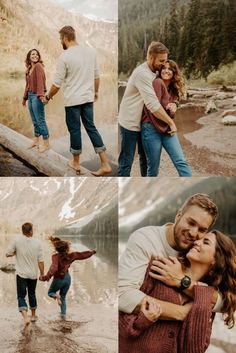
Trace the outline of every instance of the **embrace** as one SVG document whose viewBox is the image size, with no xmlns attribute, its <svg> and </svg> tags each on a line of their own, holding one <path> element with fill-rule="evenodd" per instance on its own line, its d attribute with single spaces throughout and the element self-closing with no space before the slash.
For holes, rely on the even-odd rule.
<svg viewBox="0 0 236 353">
<path fill-rule="evenodd" d="M 30 223 L 24 223 L 22 226 L 22 235 L 17 236 L 9 246 L 6 253 L 7 257 L 16 256 L 16 277 L 17 293 L 18 307 L 19 311 L 22 315 L 24 322 L 24 328 L 27 328 L 31 322 L 35 322 L 38 318 L 36 314 L 37 305 L 36 292 L 36 288 L 39 268 L 40 272 L 39 281 L 48 281 L 53 277 L 51 284 L 48 291 L 48 296 L 56 301 L 60 308 L 60 316 L 62 319 L 66 319 L 67 309 L 66 296 L 71 284 L 71 277 L 68 270 L 71 264 L 76 260 L 81 260 L 89 258 L 96 253 L 96 250 L 92 250 L 81 252 L 71 250 L 70 246 L 70 242 L 62 240 L 57 237 L 50 236 L 49 240 L 53 246 L 54 251 L 52 257 L 52 263 L 46 275 L 44 275 L 44 265 L 42 247 L 41 241 L 37 238 L 33 238 L 33 225 Z M 31 312 L 31 317 L 28 316 L 28 306 L 25 298 L 28 293 L 29 305 Z"/>
<path fill-rule="evenodd" d="M 106 148 L 103 142 L 102 138 L 94 124 L 93 105 L 98 98 L 99 84 L 100 82 L 95 50 L 88 46 L 80 44 L 76 40 L 75 30 L 70 26 L 64 26 L 60 31 L 60 40 L 64 51 L 59 58 L 53 83 L 48 93 L 46 95 L 46 80 L 43 62 L 40 54 L 37 49 L 31 49 L 27 54 L 25 62 L 26 64 L 26 84 L 22 104 L 25 107 L 28 100 L 28 107 L 34 129 L 34 137 L 32 143 L 28 148 L 39 147 L 39 152 L 42 153 L 49 149 L 49 132 L 45 117 L 45 106 L 60 89 L 64 82 L 64 99 L 66 119 L 66 123 L 70 136 L 70 151 L 74 157 L 69 162 L 69 166 L 75 170 L 78 175 L 80 174 L 80 155 L 82 151 L 81 126 L 81 120 L 88 135 L 93 145 L 95 152 L 99 155 L 101 166 L 98 170 L 91 173 L 95 176 L 103 176 L 111 172 L 111 168 L 106 155 Z M 40 139 L 41 135 L 43 139 L 41 147 L 40 145 Z"/>
<path fill-rule="evenodd" d="M 222 313 L 226 325 L 231 329 L 235 323 L 234 315 L 236 308 L 236 247 L 230 238 L 217 230 L 210 230 L 218 215 L 218 210 L 212 199 L 207 194 L 195 194 L 186 200 L 177 213 L 174 223 L 168 223 L 162 226 L 148 226 L 135 231 L 128 240 L 127 247 L 120 260 L 119 279 L 119 335 L 120 353 L 201 353 L 205 352 L 210 342 L 211 330 L 215 312 Z"/>
</svg>

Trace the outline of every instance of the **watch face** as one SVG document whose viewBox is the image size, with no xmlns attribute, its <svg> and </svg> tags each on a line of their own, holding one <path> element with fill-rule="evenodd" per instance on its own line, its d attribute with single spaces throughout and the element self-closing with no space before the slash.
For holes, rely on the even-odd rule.
<svg viewBox="0 0 236 353">
<path fill-rule="evenodd" d="M 191 282 L 191 278 L 187 276 L 185 276 L 181 281 L 181 283 L 184 288 L 188 288 L 190 286 Z"/>
</svg>

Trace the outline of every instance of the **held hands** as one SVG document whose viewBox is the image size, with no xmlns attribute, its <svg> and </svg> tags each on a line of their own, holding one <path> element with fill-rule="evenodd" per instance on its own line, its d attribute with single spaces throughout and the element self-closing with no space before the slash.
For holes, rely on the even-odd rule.
<svg viewBox="0 0 236 353">
<path fill-rule="evenodd" d="M 39 278 L 40 281 L 43 281 L 43 275 L 40 275 Z"/>
<path fill-rule="evenodd" d="M 159 318 L 162 313 L 162 310 L 160 305 L 155 298 L 149 297 L 150 296 L 145 296 L 142 301 L 140 311 L 143 312 L 143 313 L 148 320 L 155 322 Z"/>
<path fill-rule="evenodd" d="M 185 276 L 184 275 L 181 264 L 175 257 L 169 256 L 169 258 L 159 257 L 152 261 L 151 272 L 150 270 L 149 274 L 152 278 L 157 279 L 169 286 L 178 287 L 180 286 L 181 279 Z"/>
<path fill-rule="evenodd" d="M 44 97 L 46 96 L 41 96 L 39 97 L 41 101 L 44 105 L 48 104 L 49 101 Z"/>
</svg>

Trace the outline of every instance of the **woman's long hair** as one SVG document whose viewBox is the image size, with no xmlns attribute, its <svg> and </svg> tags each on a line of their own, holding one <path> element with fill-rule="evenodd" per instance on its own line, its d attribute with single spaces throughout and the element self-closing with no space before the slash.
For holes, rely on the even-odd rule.
<svg viewBox="0 0 236 353">
<path fill-rule="evenodd" d="M 222 294 L 223 306 L 221 311 L 224 315 L 224 321 L 226 325 L 231 328 L 235 325 L 234 313 L 236 310 L 236 248 L 233 242 L 230 237 L 225 235 L 218 230 L 214 230 L 210 233 L 214 233 L 216 237 L 215 256 L 215 262 L 212 266 L 208 273 L 200 280 L 207 284 L 216 288 Z M 191 267 L 189 260 L 186 258 L 186 254 L 181 254 L 178 258 L 181 263 L 183 267 Z"/>
<path fill-rule="evenodd" d="M 210 271 L 203 280 L 206 283 L 217 288 L 222 295 L 223 299 L 223 306 L 221 311 L 225 316 L 224 320 L 225 324 L 231 328 L 235 325 L 234 313 L 236 310 L 236 248 L 233 242 L 230 238 L 219 231 L 213 229 L 212 233 L 214 233 L 216 237 L 215 262 Z"/>
<path fill-rule="evenodd" d="M 59 258 L 62 259 L 66 258 L 68 253 L 69 253 L 70 249 L 70 243 L 71 242 L 62 240 L 58 237 L 56 237 L 50 236 L 49 239 L 51 242 L 55 250 L 59 255 Z"/>
<path fill-rule="evenodd" d="M 27 53 L 25 61 L 26 69 L 26 75 L 28 74 L 32 66 L 31 59 L 30 61 L 30 56 L 32 52 L 32 51 L 36 51 L 39 57 L 38 63 L 39 61 L 43 66 L 43 63 L 40 52 L 36 49 L 32 49 Z"/>
<path fill-rule="evenodd" d="M 184 80 L 180 70 L 176 62 L 172 60 L 167 60 L 166 64 L 168 62 L 173 73 L 173 76 L 168 87 L 168 90 L 171 95 L 176 99 L 180 100 L 180 99 L 185 97 L 186 95 L 186 90 Z M 161 79 L 161 73 L 165 65 L 162 65 L 162 66 L 159 72 L 159 76 Z"/>
</svg>

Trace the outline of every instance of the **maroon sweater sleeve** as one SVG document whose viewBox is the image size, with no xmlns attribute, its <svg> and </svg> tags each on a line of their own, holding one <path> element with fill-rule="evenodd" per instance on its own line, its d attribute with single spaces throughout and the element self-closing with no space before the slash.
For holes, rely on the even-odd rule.
<svg viewBox="0 0 236 353">
<path fill-rule="evenodd" d="M 152 326 L 155 322 L 151 321 L 140 311 L 141 312 L 137 315 L 131 314 L 120 313 L 119 328 L 123 335 L 127 337 L 138 337 L 143 331 Z"/>
<path fill-rule="evenodd" d="M 36 77 L 36 93 L 38 97 L 43 96 L 44 96 L 45 92 L 45 82 L 46 78 L 45 77 L 45 73 L 42 64 L 38 63 L 35 66 L 35 71 L 34 73 Z"/>
<path fill-rule="evenodd" d="M 156 78 L 153 82 L 153 87 L 157 97 L 160 103 L 163 107 L 165 110 L 167 105 L 170 101 L 170 96 L 164 83 L 160 78 Z"/>
<path fill-rule="evenodd" d="M 49 281 L 52 276 L 57 272 L 58 268 L 58 254 L 54 254 L 53 256 L 52 254 L 52 262 L 50 267 L 46 275 L 42 277 L 42 280 L 45 281 Z"/>
<path fill-rule="evenodd" d="M 90 257 L 96 253 L 96 251 L 94 250 L 88 250 L 90 251 L 78 252 L 72 252 L 70 255 L 72 262 L 76 260 L 81 260 L 86 259 Z"/>
<path fill-rule="evenodd" d="M 179 339 L 179 351 L 182 353 L 204 353 L 208 346 L 210 342 L 211 329 L 212 325 L 212 304 L 211 304 L 213 293 L 213 287 L 205 286 L 194 286 L 194 301 L 193 306 L 183 323 Z"/>
</svg>

